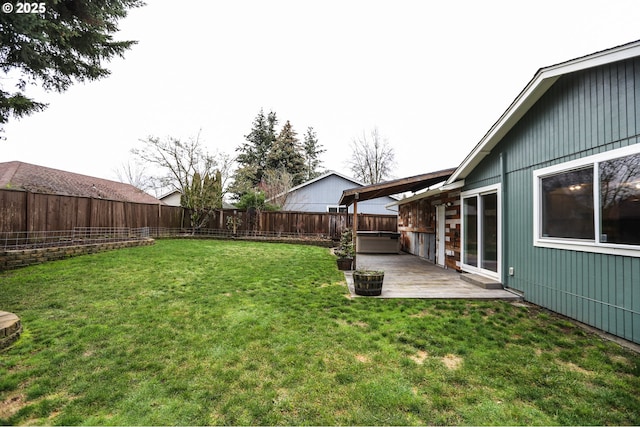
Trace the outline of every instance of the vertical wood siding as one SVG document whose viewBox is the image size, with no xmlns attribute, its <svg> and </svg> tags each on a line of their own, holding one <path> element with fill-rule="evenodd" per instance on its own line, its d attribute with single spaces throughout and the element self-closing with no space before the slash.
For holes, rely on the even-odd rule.
<svg viewBox="0 0 640 427">
<path fill-rule="evenodd" d="M 479 187 L 500 181 L 499 156 L 501 152 L 505 158 L 506 174 L 503 226 L 506 234 L 503 258 L 505 268 L 514 267 L 514 276 L 503 275 L 504 284 L 525 293 L 525 299 L 582 322 L 635 342 L 640 342 L 640 258 L 533 247 L 533 170 L 544 167 L 634 144 L 640 143 L 638 135 L 640 124 L 640 60 L 636 59 L 564 76 L 549 90 L 466 179 L 465 190 Z"/>
</svg>

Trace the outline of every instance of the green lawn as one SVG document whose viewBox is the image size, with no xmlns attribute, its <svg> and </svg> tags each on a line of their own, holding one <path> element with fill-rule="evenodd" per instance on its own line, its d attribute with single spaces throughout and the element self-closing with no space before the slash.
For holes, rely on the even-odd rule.
<svg viewBox="0 0 640 427">
<path fill-rule="evenodd" d="M 489 302 L 348 298 L 344 278 L 327 249 L 297 245 L 220 241 L 159 240 L 154 246 L 120 250 L 64 260 L 0 274 L 0 309 L 18 314 L 24 323 L 23 337 L 0 355 L 0 424 L 122 425 L 302 425 L 406 425 L 413 424 L 532 425 L 640 425 L 640 356 L 583 331 L 568 321 L 532 307 L 519 307 L 506 302 Z"/>
</svg>

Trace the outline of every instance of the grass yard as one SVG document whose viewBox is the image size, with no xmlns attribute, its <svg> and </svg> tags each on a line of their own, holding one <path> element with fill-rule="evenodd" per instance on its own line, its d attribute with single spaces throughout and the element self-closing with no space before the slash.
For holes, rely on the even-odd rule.
<svg viewBox="0 0 640 427">
<path fill-rule="evenodd" d="M 14 345 L 0 353 L 0 424 L 117 425 L 422 425 L 426 424 L 517 425 L 640 425 L 640 356 L 583 331 L 568 321 L 531 307 L 519 307 L 506 302 L 489 302 L 348 298 L 343 276 L 327 249 L 296 245 L 222 241 L 159 240 L 154 246 L 120 250 L 64 260 L 0 274 L 0 309 L 20 315 L 25 332 Z"/>
</svg>

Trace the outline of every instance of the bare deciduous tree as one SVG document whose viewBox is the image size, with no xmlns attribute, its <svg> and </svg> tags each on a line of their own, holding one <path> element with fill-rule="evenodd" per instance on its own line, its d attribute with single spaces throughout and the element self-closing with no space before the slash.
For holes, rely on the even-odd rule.
<svg viewBox="0 0 640 427">
<path fill-rule="evenodd" d="M 157 198 L 158 195 L 159 197 L 157 185 L 154 179 L 146 174 L 146 168 L 137 161 L 131 161 L 124 163 L 122 163 L 120 167 L 114 170 L 115 173 L 119 181 L 130 184 L 139 189 L 145 192 L 153 192 Z"/>
<path fill-rule="evenodd" d="M 362 137 L 354 138 L 351 143 L 352 151 L 351 158 L 346 162 L 353 173 L 355 178 L 367 184 L 375 184 L 381 182 L 390 177 L 395 166 L 395 153 L 393 149 L 389 144 L 386 138 L 382 137 L 377 128 L 373 128 L 368 137 L 364 131 Z"/>
<path fill-rule="evenodd" d="M 269 203 L 282 208 L 285 204 L 289 195 L 289 190 L 294 187 L 293 183 L 294 183 L 292 175 L 284 169 L 276 170 L 272 169 L 266 171 L 261 184 L 260 188 L 264 191 L 266 199 Z"/>
<path fill-rule="evenodd" d="M 170 137 L 164 140 L 156 137 L 149 137 L 142 141 L 143 147 L 131 151 L 139 160 L 155 167 L 161 174 L 155 178 L 161 183 L 163 188 L 181 191 L 181 205 L 191 210 L 191 219 L 192 227 L 197 228 L 205 226 L 212 210 L 222 207 L 222 199 L 231 173 L 232 159 L 228 154 L 217 152 L 210 154 L 201 144 L 199 133 L 196 138 L 192 138 L 185 142 L 175 138 Z"/>
<path fill-rule="evenodd" d="M 169 137 L 163 140 L 157 137 L 150 136 L 142 141 L 143 147 L 130 150 L 142 163 L 150 165 L 158 170 L 158 175 L 153 177 L 160 182 L 163 188 L 170 190 L 180 190 L 184 195 L 184 190 L 190 188 L 194 174 L 198 174 L 202 177 L 207 176 L 215 176 L 217 170 L 221 172 L 223 195 L 231 172 L 233 161 L 230 155 L 220 152 L 209 153 L 202 145 L 200 139 L 200 133 L 195 137 L 185 142 L 177 138 Z"/>
</svg>

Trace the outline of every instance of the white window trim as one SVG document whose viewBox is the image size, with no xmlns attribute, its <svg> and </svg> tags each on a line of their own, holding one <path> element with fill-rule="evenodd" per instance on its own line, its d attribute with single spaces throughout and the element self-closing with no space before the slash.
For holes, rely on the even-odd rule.
<svg viewBox="0 0 640 427">
<path fill-rule="evenodd" d="M 336 213 L 341 213 L 340 210 L 342 207 L 342 209 L 346 209 L 346 211 L 342 213 L 348 213 L 348 210 L 346 205 L 327 205 L 326 210 L 326 212 L 330 212 L 331 207 L 332 208 L 336 209 Z"/>
<path fill-rule="evenodd" d="M 502 220 L 502 203 L 501 184 L 496 184 L 462 192 L 460 196 L 461 233 L 460 231 L 461 242 L 460 249 L 461 249 L 460 264 L 462 270 L 485 276 L 502 282 Z M 465 244 L 464 240 L 465 232 L 464 209 L 464 199 L 469 197 L 478 196 L 494 193 L 497 195 L 498 232 L 497 239 L 497 272 L 470 265 L 464 263 L 465 255 Z M 482 235 L 478 236 L 478 264 L 481 265 L 480 253 L 482 245 Z M 480 222 L 481 218 L 478 214 L 478 224 L 477 229 L 480 230 Z"/>
<path fill-rule="evenodd" d="M 570 161 L 533 171 L 533 240 L 534 246 L 539 247 L 607 254 L 640 257 L 640 245 L 611 244 L 600 241 L 601 235 L 600 206 L 600 189 L 598 163 L 605 161 L 640 153 L 640 143 Z M 594 209 L 595 240 L 589 240 L 551 237 L 541 237 L 542 218 L 541 211 L 541 178 L 586 167 L 593 166 Z"/>
</svg>

